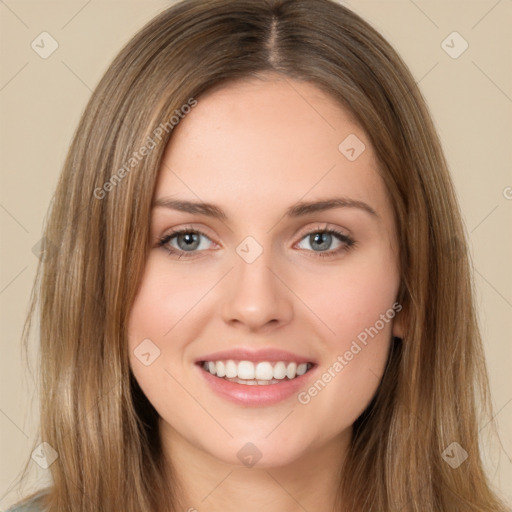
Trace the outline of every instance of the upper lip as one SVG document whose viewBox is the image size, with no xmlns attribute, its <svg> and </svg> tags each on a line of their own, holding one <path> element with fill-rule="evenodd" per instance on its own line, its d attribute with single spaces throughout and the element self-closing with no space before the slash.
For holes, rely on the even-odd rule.
<svg viewBox="0 0 512 512">
<path fill-rule="evenodd" d="M 267 348 L 257 350 L 245 348 L 234 348 L 232 349 L 220 351 L 202 356 L 196 359 L 196 363 L 207 361 L 221 361 L 228 360 L 243 361 L 243 360 L 256 362 L 269 361 L 295 362 L 298 363 L 315 363 L 315 361 L 311 358 L 292 353 L 281 349 Z"/>
</svg>

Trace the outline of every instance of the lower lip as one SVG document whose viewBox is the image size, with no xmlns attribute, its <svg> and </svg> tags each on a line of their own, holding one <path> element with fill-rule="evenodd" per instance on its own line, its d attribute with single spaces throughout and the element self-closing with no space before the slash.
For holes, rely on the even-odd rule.
<svg viewBox="0 0 512 512">
<path fill-rule="evenodd" d="M 239 384 L 235 382 L 231 382 L 213 375 L 204 369 L 201 364 L 196 364 L 199 371 L 203 376 L 207 383 L 214 392 L 224 398 L 239 405 L 254 406 L 266 406 L 275 404 L 285 400 L 298 393 L 305 385 L 318 365 L 314 365 L 309 371 L 302 375 L 290 380 L 284 380 L 279 383 L 263 385 L 253 385 Z"/>
</svg>

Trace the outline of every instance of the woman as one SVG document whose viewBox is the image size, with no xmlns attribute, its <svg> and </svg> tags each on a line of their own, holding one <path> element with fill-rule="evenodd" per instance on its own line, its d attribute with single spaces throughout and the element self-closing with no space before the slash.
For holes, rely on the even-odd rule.
<svg viewBox="0 0 512 512">
<path fill-rule="evenodd" d="M 47 257 L 40 267 L 31 313 L 39 299 L 42 373 L 41 457 L 52 472 L 53 485 L 29 501 L 37 510 L 64 511 L 290 510 L 341 511 L 506 511 L 486 480 L 479 454 L 477 412 L 482 405 L 488 409 L 487 380 L 473 299 L 464 229 L 444 156 L 425 103 L 408 69 L 388 43 L 355 13 L 329 0 L 208 1 L 186 0 L 164 11 L 141 30 L 118 55 L 93 93 L 71 145 L 46 228 Z"/>
</svg>

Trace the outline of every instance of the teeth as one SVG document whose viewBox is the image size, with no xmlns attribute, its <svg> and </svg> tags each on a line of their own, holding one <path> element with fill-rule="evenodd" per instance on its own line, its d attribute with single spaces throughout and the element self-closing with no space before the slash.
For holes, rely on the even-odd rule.
<svg viewBox="0 0 512 512">
<path fill-rule="evenodd" d="M 203 363 L 203 368 L 213 375 L 231 381 L 250 385 L 261 384 L 277 383 L 285 378 L 292 379 L 305 373 L 312 367 L 312 363 L 302 363 L 298 364 L 294 362 L 286 363 L 281 361 L 277 362 L 262 362 L 254 363 L 250 361 L 244 361 L 236 362 L 231 359 L 226 361 L 209 361 Z"/>
<path fill-rule="evenodd" d="M 230 360 L 226 362 L 225 368 L 226 378 L 232 378 L 237 377 L 238 373 L 237 370 L 237 366 L 235 362 L 231 360 Z M 216 364 L 212 362 L 213 366 L 213 370 L 211 371 L 208 362 L 208 369 L 212 375 L 216 375 Z"/>
<path fill-rule="evenodd" d="M 298 376 L 305 374 L 307 370 L 307 364 L 303 363 L 297 366 L 297 368 L 296 372 Z"/>
<path fill-rule="evenodd" d="M 271 380 L 246 380 L 235 378 L 231 378 L 233 379 L 226 379 L 224 380 L 229 380 L 231 382 L 235 382 L 240 384 L 251 385 L 267 385 L 276 384 L 280 382 L 280 380 L 273 379 Z"/>
<path fill-rule="evenodd" d="M 277 362 L 274 366 L 273 371 L 273 375 L 275 379 L 284 379 L 287 375 L 286 376 L 287 371 L 287 367 L 285 363 L 283 362 Z"/>
<path fill-rule="evenodd" d="M 238 371 L 237 369 L 238 378 L 242 379 L 251 380 L 255 378 L 255 368 L 253 363 L 249 361 L 242 361 L 238 363 Z"/>
<path fill-rule="evenodd" d="M 272 365 L 268 362 L 259 362 L 255 368 L 255 378 L 258 380 L 272 380 L 274 378 Z M 248 363 L 251 364 L 253 363 Z"/>
<path fill-rule="evenodd" d="M 226 374 L 226 368 L 224 362 L 220 361 L 218 361 L 215 366 L 216 366 L 216 375 L 219 377 L 224 377 Z"/>
<path fill-rule="evenodd" d="M 297 372 L 297 364 L 293 362 L 291 363 L 289 363 L 287 367 L 286 374 L 289 379 L 291 379 L 295 377 Z"/>
</svg>

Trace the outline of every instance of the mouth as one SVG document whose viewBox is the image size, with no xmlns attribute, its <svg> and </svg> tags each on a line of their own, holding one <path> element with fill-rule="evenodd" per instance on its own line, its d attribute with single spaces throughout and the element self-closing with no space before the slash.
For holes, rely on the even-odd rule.
<svg viewBox="0 0 512 512">
<path fill-rule="evenodd" d="M 198 373 L 199 378 L 213 394 L 222 399 L 243 407 L 265 407 L 288 401 L 298 394 L 302 389 L 310 385 L 318 371 L 319 365 L 310 355 L 295 353 L 275 347 L 263 347 L 257 350 L 246 347 L 233 347 L 229 349 L 203 355 L 195 360 L 194 366 Z"/>
<path fill-rule="evenodd" d="M 299 379 L 304 375 L 311 371 L 316 364 L 312 362 L 261 361 L 255 362 L 247 360 L 237 361 L 231 359 L 227 360 L 207 361 L 200 361 L 195 363 L 204 371 L 220 380 L 248 386 L 264 386 L 281 384 Z"/>
</svg>

